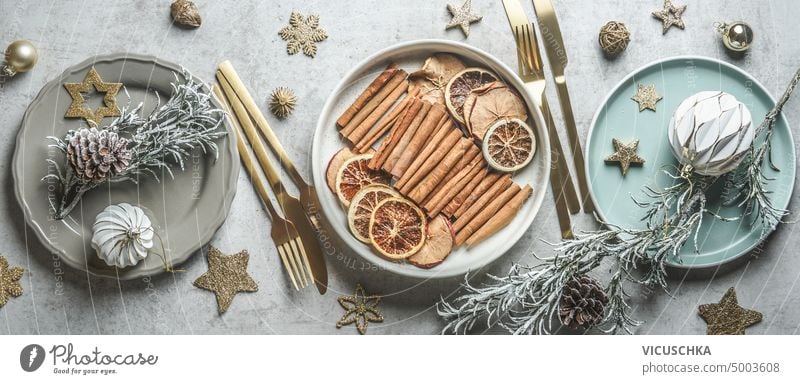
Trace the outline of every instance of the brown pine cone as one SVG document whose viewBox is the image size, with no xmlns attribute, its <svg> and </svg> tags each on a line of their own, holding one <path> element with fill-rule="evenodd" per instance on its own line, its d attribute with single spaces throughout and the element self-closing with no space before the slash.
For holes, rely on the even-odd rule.
<svg viewBox="0 0 800 384">
<path fill-rule="evenodd" d="M 77 176 L 84 181 L 102 182 L 113 176 L 126 170 L 131 160 L 131 154 L 127 147 L 128 140 L 121 137 L 116 133 L 105 130 L 100 131 L 94 128 L 83 128 L 74 132 L 67 139 L 67 156 L 69 163 Z"/>
<path fill-rule="evenodd" d="M 602 287 L 598 281 L 586 275 L 574 276 L 569 282 L 567 282 L 563 290 L 559 304 L 559 316 L 562 324 L 572 329 L 580 327 L 588 328 L 596 325 L 600 323 L 604 317 L 604 312 L 605 306 L 608 302 L 608 298 Z"/>
</svg>

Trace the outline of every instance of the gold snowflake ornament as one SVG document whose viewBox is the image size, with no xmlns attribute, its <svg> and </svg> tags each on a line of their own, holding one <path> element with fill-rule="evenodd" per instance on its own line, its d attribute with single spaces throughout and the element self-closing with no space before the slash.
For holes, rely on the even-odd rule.
<svg viewBox="0 0 800 384">
<path fill-rule="evenodd" d="M 328 36 L 324 30 L 318 26 L 320 19 L 318 15 L 314 14 L 304 17 L 300 12 L 292 11 L 290 18 L 289 25 L 280 30 L 279 34 L 283 40 L 287 41 L 287 50 L 288 54 L 293 55 L 301 51 L 306 55 L 310 57 L 315 57 L 317 50 L 317 43 L 327 39 Z"/>
<path fill-rule="evenodd" d="M 18 267 L 10 267 L 5 257 L 0 256 L 0 308 L 2 308 L 8 301 L 11 297 L 18 297 L 23 294 L 23 290 L 20 281 L 25 269 Z"/>
<path fill-rule="evenodd" d="M 357 284 L 355 292 L 353 296 L 342 296 L 338 297 L 338 302 L 346 311 L 342 318 L 336 324 L 337 329 L 350 324 L 355 323 L 358 331 L 362 335 L 366 333 L 369 322 L 383 322 L 384 318 L 377 308 L 380 301 L 380 297 L 376 295 L 371 295 L 367 296 L 364 289 L 361 284 Z"/>
<path fill-rule="evenodd" d="M 279 87 L 272 91 L 269 107 L 272 113 L 279 118 L 283 119 L 289 116 L 293 111 L 298 100 L 291 89 L 284 87 Z"/>
<path fill-rule="evenodd" d="M 482 16 L 476 13 L 473 13 L 472 8 L 471 0 L 466 0 L 464 4 L 462 4 L 460 8 L 448 3 L 447 8 L 450 13 L 451 13 L 452 17 L 451 21 L 447 24 L 446 29 L 449 29 L 457 26 L 460 27 L 465 36 L 468 37 L 470 29 L 470 24 L 481 20 Z"/>
</svg>

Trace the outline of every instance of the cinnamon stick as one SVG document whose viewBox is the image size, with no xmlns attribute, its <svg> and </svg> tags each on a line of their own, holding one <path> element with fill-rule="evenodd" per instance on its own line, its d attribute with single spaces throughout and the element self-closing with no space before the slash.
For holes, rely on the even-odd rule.
<svg viewBox="0 0 800 384">
<path fill-rule="evenodd" d="M 459 227 L 456 231 L 468 223 L 471 218 L 493 198 L 502 191 L 506 189 L 511 182 L 510 175 L 506 174 L 495 179 L 493 183 L 487 186 L 478 185 L 484 188 L 476 188 L 467 198 L 459 209 L 455 214 L 456 220 L 460 222 Z"/>
<path fill-rule="evenodd" d="M 378 121 L 397 101 L 407 90 L 409 85 L 407 81 L 401 81 L 389 95 L 382 101 L 376 107 L 361 123 L 357 125 L 355 129 L 346 136 L 349 141 L 354 144 L 361 140 Z"/>
<path fill-rule="evenodd" d="M 429 173 L 456 144 L 462 136 L 461 132 L 457 129 L 451 129 L 443 133 L 447 135 L 434 145 L 433 141 L 428 144 L 418 158 L 420 165 L 415 168 L 417 161 L 414 162 L 395 186 L 403 193 L 406 194 Z"/>
<path fill-rule="evenodd" d="M 462 189 L 471 181 L 471 179 L 483 169 L 482 158 L 476 156 L 468 165 L 461 168 L 450 180 L 440 183 L 441 188 L 431 193 L 432 197 L 429 195 L 427 203 L 423 203 L 423 206 L 430 217 L 434 217 L 440 213 L 445 207 L 458 193 Z M 459 169 L 457 164 L 453 169 Z"/>
<path fill-rule="evenodd" d="M 408 193 L 409 198 L 418 203 L 422 201 L 440 182 L 447 173 L 460 159 L 471 145 L 473 145 L 472 140 L 467 138 L 461 137 L 458 142 L 426 176 L 422 180 L 418 186 Z"/>
<path fill-rule="evenodd" d="M 522 206 L 532 193 L 532 186 L 526 185 L 503 206 L 498 210 L 496 214 L 492 217 L 476 231 L 472 235 L 467 238 L 466 243 L 468 246 L 472 246 L 484 240 L 509 224 L 510 224 Z"/>
<path fill-rule="evenodd" d="M 388 157 L 397 142 L 414 119 L 417 114 L 423 106 L 423 102 L 417 99 L 415 99 L 403 115 L 402 119 L 399 120 L 390 131 L 388 135 L 384 140 L 376 153 L 370 161 L 368 165 L 371 169 L 380 169 Z"/>
<path fill-rule="evenodd" d="M 466 186 L 457 193 L 455 197 L 450 200 L 442 211 L 442 213 L 451 218 L 455 216 L 455 212 L 460 208 L 473 192 L 482 182 L 487 184 L 486 188 L 492 184 L 499 176 L 498 174 L 488 174 L 488 168 L 484 167 L 466 184 Z"/>
<path fill-rule="evenodd" d="M 462 226 L 461 230 L 457 231 L 456 240 L 456 245 L 461 245 L 475 232 L 481 227 L 500 210 L 500 208 L 515 196 L 521 190 L 518 184 L 512 182 L 510 186 L 506 188 L 503 192 L 499 193 L 497 197 L 487 204 L 469 220 L 467 224 Z M 466 213 L 462 218 L 468 217 Z"/>
<path fill-rule="evenodd" d="M 390 174 L 397 162 L 402 155 L 414 135 L 415 135 L 422 123 L 426 118 L 432 106 L 429 102 L 422 100 L 423 105 L 422 107 L 398 141 L 392 150 L 382 168 Z M 392 173 L 393 176 L 398 177 L 399 176 Z"/>
<path fill-rule="evenodd" d="M 359 153 L 363 153 L 368 148 L 372 146 L 379 138 L 385 134 L 388 130 L 397 120 L 401 118 L 403 114 L 410 104 L 410 101 L 414 99 L 419 93 L 419 88 L 413 88 L 389 113 L 386 117 L 378 122 L 377 125 L 354 146 L 354 152 Z"/>
<path fill-rule="evenodd" d="M 427 205 L 429 201 L 441 191 L 455 175 L 471 164 L 472 162 L 480 152 L 480 150 L 477 146 L 473 145 L 466 151 L 464 155 L 459 161 L 445 176 L 442 181 L 431 193 L 422 204 Z"/>
<path fill-rule="evenodd" d="M 367 118 L 388 96 L 401 83 L 405 82 L 406 72 L 402 70 L 396 70 L 389 80 L 382 87 L 369 101 L 369 102 L 360 109 L 356 114 L 340 131 L 341 134 L 346 137 L 352 133 L 355 128 Z"/>
<path fill-rule="evenodd" d="M 446 110 L 440 106 L 432 106 L 425 117 L 407 143 L 400 151 L 399 156 L 389 173 L 398 178 L 404 174 L 413 160 L 423 148 L 426 141 L 432 136 L 433 132 L 437 127 L 439 122 L 446 113 Z M 395 150 L 396 151 L 402 146 L 398 145 Z M 412 130 L 408 129 L 407 135 Z"/>
<path fill-rule="evenodd" d="M 339 128 L 344 128 L 362 107 L 373 97 L 394 74 L 398 69 L 397 64 L 392 63 L 380 74 L 368 86 L 345 111 L 341 114 L 336 123 Z"/>
</svg>

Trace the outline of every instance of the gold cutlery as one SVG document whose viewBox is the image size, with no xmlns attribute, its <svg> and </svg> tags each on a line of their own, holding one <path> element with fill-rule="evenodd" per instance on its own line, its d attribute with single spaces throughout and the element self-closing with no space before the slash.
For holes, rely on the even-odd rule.
<svg viewBox="0 0 800 384">
<path fill-rule="evenodd" d="M 568 63 L 568 59 L 556 15 L 550 0 L 532 0 L 539 23 L 539 28 L 544 41 L 544 45 L 556 85 L 557 91 L 573 157 L 584 212 L 589 213 L 594 212 L 594 207 L 589 195 L 588 184 L 585 168 L 585 161 L 573 113 L 565 77 L 565 69 Z"/>
<path fill-rule="evenodd" d="M 239 153 L 243 163 L 250 176 L 252 183 L 256 188 L 268 211 L 272 225 L 271 236 L 277 248 L 284 267 L 288 274 L 295 289 L 299 290 L 298 281 L 301 287 L 307 287 L 307 280 L 313 280 L 303 241 L 300 237 L 293 223 L 282 218 L 273 205 L 256 168 L 256 164 L 251 157 L 250 152 L 242 136 L 242 130 L 230 110 L 229 104 L 238 112 L 242 112 L 240 103 L 235 100 L 227 100 L 218 87 L 214 85 L 213 90 L 216 96 L 224 107 L 229 116 L 229 120 L 234 128 Z M 280 183 L 279 178 L 277 185 L 273 182 L 277 175 L 267 159 L 265 167 L 262 162 L 262 169 L 274 190 Z M 249 117 L 243 124 L 249 124 Z M 254 150 L 258 153 L 258 149 L 254 145 Z M 309 278 L 305 278 L 307 273 Z"/>
<path fill-rule="evenodd" d="M 305 182 L 279 141 L 253 99 L 229 61 L 224 61 L 217 72 L 217 78 L 229 86 L 230 91 L 225 90 L 226 94 L 236 96 L 255 123 L 259 131 L 278 158 L 282 167 L 287 170 L 290 177 L 298 188 L 300 194 L 299 199 L 295 198 L 287 199 L 284 211 L 288 219 L 294 223 L 306 245 L 306 249 L 317 288 L 322 295 L 326 292 L 328 279 L 327 269 L 320 245 L 318 235 L 327 230 L 320 210 L 321 205 L 314 187 Z"/>
<path fill-rule="evenodd" d="M 572 226 L 570 212 L 575 213 L 580 210 L 576 191 L 563 154 L 562 145 L 556 131 L 552 115 L 544 93 L 546 83 L 537 44 L 535 32 L 529 23 L 519 0 L 504 0 L 503 3 L 517 43 L 518 63 L 518 73 L 543 114 L 548 129 L 552 160 L 556 167 L 551 167 L 550 180 L 551 186 L 555 199 L 556 210 L 562 238 L 569 239 L 573 238 Z"/>
</svg>

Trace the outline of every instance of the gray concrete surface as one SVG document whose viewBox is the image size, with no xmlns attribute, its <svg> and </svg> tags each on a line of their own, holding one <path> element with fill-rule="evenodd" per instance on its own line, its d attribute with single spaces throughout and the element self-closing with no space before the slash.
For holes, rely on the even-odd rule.
<svg viewBox="0 0 800 384">
<path fill-rule="evenodd" d="M 66 67 L 96 54 L 124 51 L 152 54 L 184 65 L 198 75 L 211 80 L 217 63 L 230 58 L 255 95 L 264 100 L 271 89 L 282 84 L 295 89 L 301 104 L 288 121 L 273 121 L 275 129 L 304 174 L 310 175 L 308 147 L 320 108 L 342 75 L 366 56 L 393 43 L 423 38 L 441 38 L 463 41 L 488 51 L 511 66 L 515 65 L 514 45 L 500 1 L 474 0 L 474 5 L 483 17 L 466 40 L 458 29 L 443 30 L 449 19 L 445 0 L 369 1 L 227 1 L 195 0 L 202 10 L 203 26 L 195 31 L 170 27 L 168 0 L 148 1 L 0 0 L 0 46 L 22 37 L 36 42 L 41 58 L 35 70 L 6 83 L 0 94 L 0 181 L 0 251 L 12 264 L 25 267 L 24 294 L 0 309 L 0 334 L 321 334 L 355 334 L 353 327 L 337 330 L 334 324 L 343 313 L 336 300 L 337 292 L 351 293 L 356 282 L 363 282 L 369 291 L 387 294 L 381 304 L 386 322 L 369 326 L 370 333 L 405 334 L 437 334 L 443 326 L 431 306 L 439 296 L 452 294 L 460 281 L 414 281 L 371 270 L 345 249 L 328 263 L 332 291 L 322 297 L 309 289 L 299 293 L 289 289 L 275 250 L 268 237 L 269 221 L 243 172 L 229 218 L 211 242 L 227 253 L 247 248 L 251 253 L 250 273 L 261 286 L 257 293 L 238 295 L 227 314 L 219 317 L 213 295 L 190 284 L 206 270 L 206 260 L 196 256 L 183 266 L 187 272 L 124 282 L 90 277 L 85 273 L 59 266 L 26 227 L 13 193 L 10 166 L 16 133 L 24 110 L 40 88 Z M 662 37 L 660 24 L 649 12 L 661 7 L 661 0 L 555 1 L 570 58 L 568 72 L 577 122 L 584 134 L 604 95 L 629 72 L 653 60 L 681 54 L 705 55 L 728 61 L 751 73 L 777 96 L 800 63 L 800 27 L 796 20 L 800 4 L 790 0 L 752 1 L 739 0 L 719 1 L 675 0 L 688 6 L 685 31 L 674 29 Z M 701 334 L 706 327 L 695 311 L 698 304 L 717 301 L 728 287 L 736 285 L 741 305 L 761 311 L 765 320 L 747 331 L 752 334 L 795 334 L 800 326 L 800 262 L 795 224 L 784 225 L 748 258 L 736 265 L 696 276 L 673 275 L 673 293 L 632 291 L 638 317 L 647 322 L 636 331 L 645 334 Z M 286 24 L 291 10 L 319 13 L 330 38 L 319 45 L 318 57 L 288 56 L 277 32 Z M 556 241 L 558 234 L 552 199 L 549 195 L 528 234 L 510 251 L 484 272 L 503 273 L 512 262 L 535 263 L 531 253 L 550 255 L 549 247 L 540 239 Z M 713 21 L 744 19 L 756 29 L 756 41 L 751 52 L 740 60 L 727 56 L 712 28 Z M 634 35 L 628 50 L 613 62 L 603 58 L 596 43 L 596 33 L 607 20 L 625 21 Z M 800 98 L 797 94 L 785 111 L 791 125 L 800 126 Z M 578 229 L 594 228 L 590 216 L 575 217 Z M 789 208 L 800 210 L 795 197 Z M 533 7 L 523 0 L 531 17 Z"/>
</svg>

